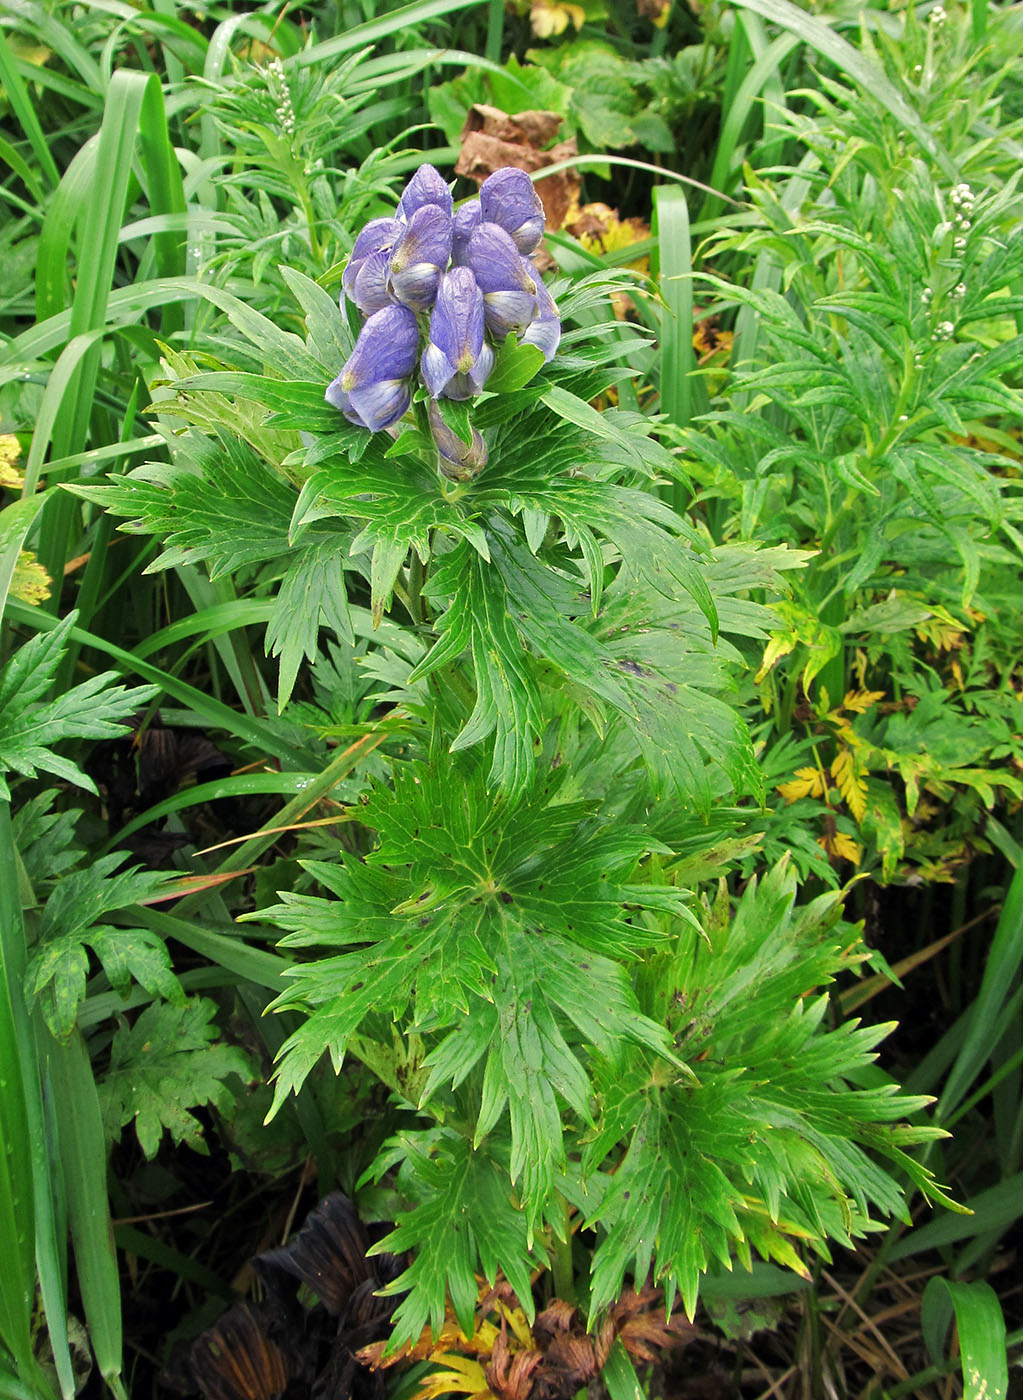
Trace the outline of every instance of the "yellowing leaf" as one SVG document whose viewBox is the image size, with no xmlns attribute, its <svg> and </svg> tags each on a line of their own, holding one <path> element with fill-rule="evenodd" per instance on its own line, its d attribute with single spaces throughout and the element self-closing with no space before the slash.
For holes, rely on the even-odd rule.
<svg viewBox="0 0 1023 1400">
<path fill-rule="evenodd" d="M 572 211 L 566 219 L 566 223 L 579 239 L 580 244 L 589 251 L 600 253 L 616 252 L 650 238 L 650 226 L 638 218 L 621 219 L 617 210 L 598 202 L 584 205 Z M 644 271 L 649 265 L 649 259 L 645 257 L 627 265 Z"/>
<path fill-rule="evenodd" d="M 927 620 L 915 629 L 918 638 L 940 652 L 951 650 L 962 645 L 965 629 L 943 609 L 935 608 L 937 615 Z"/>
<path fill-rule="evenodd" d="M 12 434 L 0 434 L 0 488 L 11 490 L 20 490 L 24 482 L 23 474 L 17 470 L 14 464 L 19 458 L 21 449 L 17 437 Z"/>
<path fill-rule="evenodd" d="M 440 1334 L 435 1339 L 430 1328 L 426 1326 L 416 1341 L 409 1341 L 384 1355 L 385 1343 L 374 1343 L 362 1348 L 358 1354 L 363 1363 L 374 1369 L 389 1367 L 402 1360 L 420 1361 L 427 1360 L 439 1362 L 445 1359 L 450 1348 L 456 1347 L 471 1354 L 489 1357 L 499 1332 L 494 1323 L 484 1320 L 479 1323 L 472 1337 L 467 1339 L 448 1304 Z"/>
<path fill-rule="evenodd" d="M 850 861 L 854 866 L 858 866 L 862 858 L 863 847 L 852 838 L 841 832 L 836 832 L 819 837 L 817 843 L 829 854 Z"/>
<path fill-rule="evenodd" d="M 580 6 L 558 0 L 534 0 L 530 10 L 531 26 L 535 35 L 540 38 L 547 38 L 562 34 L 571 22 L 578 31 L 585 19 L 585 12 Z"/>
<path fill-rule="evenodd" d="M 831 773 L 847 806 L 858 824 L 862 820 L 866 805 L 867 790 L 864 778 L 858 773 L 856 758 L 850 749 L 842 747 L 831 764 Z"/>
<path fill-rule="evenodd" d="M 823 623 L 816 614 L 792 602 L 782 601 L 776 604 L 774 609 L 782 618 L 786 625 L 771 634 L 760 668 L 755 678 L 757 682 L 761 681 L 781 657 L 791 652 L 800 644 L 806 649 L 807 658 L 803 666 L 801 681 L 804 691 L 808 691 L 810 685 L 831 659 L 841 652 L 844 638 L 837 628 Z"/>
<path fill-rule="evenodd" d="M 531 1332 L 527 1318 L 521 1307 L 511 1308 L 499 1300 L 498 1305 L 499 1311 L 506 1320 L 514 1335 L 524 1349 L 530 1349 L 536 1345 Z M 494 1346 L 491 1342 L 491 1352 Z"/>
<path fill-rule="evenodd" d="M 759 684 L 782 657 L 792 652 L 795 645 L 795 638 L 781 633 L 772 635 L 766 647 L 761 665 L 755 676 L 755 681 Z"/>
<path fill-rule="evenodd" d="M 665 28 L 671 12 L 671 0 L 637 0 L 637 12 L 644 18 L 648 19 L 659 29 Z"/>
<path fill-rule="evenodd" d="M 21 549 L 15 564 L 10 587 L 10 596 L 36 607 L 44 602 L 49 595 L 51 580 L 44 567 L 38 562 L 34 553 Z"/>
<path fill-rule="evenodd" d="M 791 803 L 805 796 L 820 797 L 825 794 L 825 778 L 818 768 L 808 766 L 796 770 L 795 777 L 787 782 L 777 785 L 777 790 L 786 802 Z"/>
<path fill-rule="evenodd" d="M 425 1375 L 419 1382 L 413 1400 L 429 1400 L 445 1394 L 490 1395 L 483 1367 L 478 1361 L 452 1353 L 443 1353 L 433 1359 L 443 1368 Z"/>
<path fill-rule="evenodd" d="M 866 713 L 879 700 L 883 698 L 885 692 L 860 689 L 847 692 L 840 708 L 859 714 Z"/>
<path fill-rule="evenodd" d="M 743 1230 L 747 1239 L 765 1260 L 773 1260 L 804 1278 L 810 1276 L 806 1265 L 795 1250 L 790 1236 L 800 1239 L 813 1238 L 812 1232 L 801 1226 L 787 1220 L 772 1220 L 763 1204 L 747 1197 L 745 1202 L 750 1211 L 742 1217 Z"/>
</svg>

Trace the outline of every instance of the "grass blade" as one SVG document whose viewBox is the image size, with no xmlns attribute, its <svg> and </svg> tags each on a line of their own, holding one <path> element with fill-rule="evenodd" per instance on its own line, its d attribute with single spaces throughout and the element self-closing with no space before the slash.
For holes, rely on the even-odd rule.
<svg viewBox="0 0 1023 1400">
<path fill-rule="evenodd" d="M 191 807 L 228 798 L 258 795 L 292 796 L 305 791 L 312 779 L 312 774 L 267 772 L 231 776 L 204 784 L 190 786 L 133 817 L 101 849 L 99 854 L 117 848 L 137 831 L 174 813 Z"/>
<path fill-rule="evenodd" d="M 949 156 L 937 143 L 916 112 L 910 107 L 879 66 L 832 29 L 828 24 L 786 0 L 730 0 L 735 4 L 752 11 L 796 35 L 883 104 L 899 126 L 912 136 L 952 181 L 958 178 L 956 166 Z"/>
<path fill-rule="evenodd" d="M 612 1345 L 600 1377 L 605 1383 L 610 1400 L 645 1400 L 646 1391 L 639 1381 L 633 1364 L 620 1340 L 616 1339 Z"/>
<path fill-rule="evenodd" d="M 60 179 L 58 169 L 51 153 L 27 89 L 16 64 L 5 34 L 0 30 L 0 84 L 15 115 L 30 144 L 37 161 L 52 186 L 56 187 Z"/>
<path fill-rule="evenodd" d="M 283 989 L 282 976 L 292 964 L 289 960 L 245 943 L 241 937 L 221 934 L 202 926 L 198 922 L 143 906 L 135 906 L 130 913 L 131 921 L 148 927 L 165 937 L 174 939 L 211 962 L 257 985 L 278 993 Z M 182 908 L 183 900 L 176 908 Z"/>
<path fill-rule="evenodd" d="M 33 1221 L 35 1265 L 62 1400 L 74 1400 L 75 1384 L 67 1337 L 63 1238 L 58 1246 L 55 1212 L 58 1194 L 46 1148 L 47 1138 L 35 1035 L 22 993 L 26 956 L 19 867 L 8 802 L 0 802 L 0 1022 L 7 1020 L 0 1064 L 11 1079 L 2 1090 L 3 1136 L 2 1140 L 12 1200 L 15 1192 L 22 1222 Z M 9 1238 L 5 1243 L 3 1269 L 6 1291 L 22 1252 L 19 1244 L 12 1250 Z M 21 1368 L 23 1359 L 16 1323 L 7 1343 Z M 24 1363 L 30 1377 L 36 1371 L 31 1345 Z M 36 1394 L 50 1393 L 40 1374 Z M 8 1036 L 14 1036 L 14 1055 L 9 1057 Z M 29 1317 L 34 1299 L 34 1286 L 30 1283 Z M 25 1285 L 23 1276 L 13 1285 L 20 1290 Z M 28 1183 L 31 1192 L 27 1201 L 23 1194 Z"/>
<path fill-rule="evenodd" d="M 797 34 L 786 34 L 779 37 L 769 44 L 746 75 L 735 95 L 734 101 L 724 110 L 722 125 L 710 178 L 710 185 L 731 194 L 732 182 L 731 178 L 737 148 L 754 105 L 782 62 L 801 41 Z M 716 220 L 722 211 L 722 201 L 718 195 L 707 196 L 696 222 L 702 224 Z"/>
<path fill-rule="evenodd" d="M 970 1214 L 946 1214 L 915 1229 L 896 1242 L 886 1256 L 892 1262 L 990 1231 L 1007 1229 L 1019 1217 L 1021 1200 L 1023 1196 L 1023 1173 L 1019 1173 L 967 1200 L 964 1204 Z"/>
<path fill-rule="evenodd" d="M 5 0 L 5 12 L 20 19 L 26 29 L 34 33 L 63 60 L 68 69 L 76 73 L 86 89 L 94 93 L 103 93 L 105 86 L 100 68 L 90 53 L 76 38 L 71 25 L 29 0 Z"/>
<path fill-rule="evenodd" d="M 661 410 L 680 427 L 687 427 L 694 413 L 706 411 L 706 394 L 702 385 L 692 377 L 696 368 L 692 339 L 693 331 L 692 247 L 688 209 L 684 192 L 676 187 L 660 187 L 655 192 L 654 230 L 656 253 L 655 262 L 660 292 L 666 306 L 662 314 L 659 340 L 662 357 L 661 382 Z"/>
<path fill-rule="evenodd" d="M 119 1276 L 112 1238 L 106 1179 L 106 1146 L 98 1095 L 86 1046 L 80 1031 L 75 1030 L 66 1044 L 58 1043 L 46 1030 L 48 1075 L 59 1129 L 59 1148 L 63 1164 L 69 1224 L 74 1245 L 76 1270 L 91 1342 L 99 1370 L 118 1400 L 127 1400 L 120 1376 L 122 1361 L 122 1326 Z"/>
<path fill-rule="evenodd" d="M 1005 1322 L 997 1295 L 987 1282 L 952 1282 L 936 1276 L 929 1280 L 924 1292 L 921 1309 L 921 1324 L 924 1338 L 933 1361 L 938 1365 L 944 1358 L 944 1342 L 953 1309 L 956 1317 L 964 1387 L 964 1400 L 1003 1400 L 1008 1392 L 1008 1378 Z"/>
<path fill-rule="evenodd" d="M 988 956 L 979 992 L 973 1004 L 964 1042 L 946 1082 L 935 1111 L 936 1120 L 941 1124 L 949 1117 L 966 1094 L 994 1048 L 990 1032 L 1006 998 L 1011 992 L 1023 961 L 1023 867 L 1019 867 L 1013 876 Z"/>
<path fill-rule="evenodd" d="M 37 254 L 35 288 L 36 321 L 41 323 L 65 309 L 69 305 L 71 284 L 68 268 L 68 253 L 72 233 L 95 176 L 97 138 L 93 137 L 75 154 L 46 210 L 41 229 Z"/>
<path fill-rule="evenodd" d="M 34 1368 L 31 1328 L 35 1291 L 33 1193 L 28 1118 L 21 1075 L 15 1072 L 23 1057 L 13 1002 L 21 996 L 17 973 L 9 956 L 10 938 L 21 919 L 16 872 L 13 868 L 13 847 L 1 855 L 4 876 L 0 885 L 0 918 L 7 935 L 0 935 L 0 1066 L 4 1066 L 0 1084 L 0 1252 L 5 1263 L 0 1271 L 0 1341 L 10 1354 L 22 1378 L 33 1377 Z M 0 839 L 11 838 L 9 805 L 4 801 L 0 815 Z"/>
<path fill-rule="evenodd" d="M 330 59 L 363 47 L 370 47 L 393 34 L 406 32 L 429 21 L 474 6 L 479 0 L 414 0 L 414 2 L 350 29 L 334 37 L 304 49 L 285 62 L 286 67 L 292 64 L 299 66 L 319 65 L 324 59 Z"/>
</svg>

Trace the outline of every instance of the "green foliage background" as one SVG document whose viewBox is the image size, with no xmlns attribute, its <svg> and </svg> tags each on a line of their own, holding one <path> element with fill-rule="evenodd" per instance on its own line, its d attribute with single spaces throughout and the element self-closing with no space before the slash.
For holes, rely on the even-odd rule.
<svg viewBox="0 0 1023 1400">
<path fill-rule="evenodd" d="M 596 1323 L 630 1282 L 653 1281 L 691 1316 L 747 1270 L 748 1297 L 807 1286 L 820 1308 L 825 1264 L 870 1239 L 858 1296 L 867 1301 L 884 1268 L 938 1246 L 943 1273 L 918 1300 L 927 1353 L 877 1394 L 918 1394 L 957 1365 L 945 1337 L 954 1311 L 965 1375 L 1004 1395 L 1019 1322 L 983 1279 L 1018 1211 L 1023 1169 L 1019 964 L 1023 953 L 1020 440 L 1023 309 L 1018 12 L 984 5 L 812 13 L 780 0 L 638 14 L 621 2 L 523 7 L 424 0 L 403 7 L 51 6 L 20 0 L 2 16 L 0 454 L 0 923 L 0 1387 L 21 1400 L 76 1394 L 68 1306 L 80 1307 L 96 1369 L 113 1395 L 144 1393 L 125 1359 L 118 1249 L 145 1252 L 147 1237 L 122 1225 L 138 1183 L 125 1155 L 175 1176 L 185 1155 L 229 1150 L 234 1170 L 283 1182 L 308 1158 L 323 1192 L 341 1186 L 408 1259 L 391 1346 L 454 1318 L 472 1335 L 481 1278 L 507 1278 L 529 1318 L 540 1298 L 564 1297 Z M 652 224 L 614 249 L 551 230 L 552 284 L 566 332 L 552 365 L 508 343 L 471 421 L 490 448 L 483 474 L 455 485 L 438 473 L 420 401 L 394 440 L 349 426 L 322 400 L 358 330 L 337 299 L 352 240 L 425 158 L 450 174 L 465 113 L 476 102 L 557 113 L 588 197 Z M 879 1050 L 893 1023 L 848 1014 L 916 977 L 939 955 L 948 1026 Z M 919 888 L 949 900 L 949 953 L 929 922 L 894 938 L 874 911 Z M 833 1348 L 810 1323 L 799 1349 L 810 1392 L 834 1366 Z M 156 1261 L 208 1286 L 217 1275 L 175 1240 Z M 604 1376 L 614 1400 L 639 1383 L 622 1352 Z M 914 1223 L 921 1194 L 940 1205 L 929 1224 Z M 994 910 L 995 931 L 958 935 Z"/>
</svg>

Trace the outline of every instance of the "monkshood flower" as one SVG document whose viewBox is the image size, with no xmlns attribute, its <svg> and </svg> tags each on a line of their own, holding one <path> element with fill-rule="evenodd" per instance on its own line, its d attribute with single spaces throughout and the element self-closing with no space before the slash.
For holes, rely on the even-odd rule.
<svg viewBox="0 0 1023 1400">
<path fill-rule="evenodd" d="M 390 252 L 386 287 L 392 298 L 417 311 L 429 310 L 435 300 L 438 282 L 450 259 L 452 243 L 452 218 L 440 206 L 428 202 L 415 210 Z"/>
<path fill-rule="evenodd" d="M 365 226 L 356 239 L 349 261 L 342 276 L 342 286 L 346 294 L 355 302 L 354 288 L 359 273 L 368 258 L 382 253 L 386 256 L 404 230 L 404 225 L 395 218 L 379 218 L 371 221 Z"/>
<path fill-rule="evenodd" d="M 473 397 L 481 391 L 494 363 L 494 352 L 484 339 L 484 297 L 469 267 L 454 267 L 441 278 L 430 322 L 429 342 L 421 360 L 422 378 L 432 396 L 463 400 Z"/>
<path fill-rule="evenodd" d="M 375 432 L 390 426 L 403 416 L 408 409 L 411 397 L 411 381 L 419 355 L 419 328 L 414 313 L 405 307 L 392 304 L 370 316 L 362 327 L 353 352 L 338 376 L 326 390 L 326 400 L 345 414 L 349 421 Z"/>
<path fill-rule="evenodd" d="M 557 306 L 543 281 L 537 276 L 536 281 L 536 299 L 537 313 L 520 337 L 520 343 L 533 345 L 543 351 L 545 363 L 550 362 L 556 352 L 561 336 L 561 322 Z"/>
<path fill-rule="evenodd" d="M 544 232 L 545 220 L 543 206 L 527 173 L 514 167 L 507 167 L 494 172 L 483 183 L 480 190 L 481 220 L 497 224 L 509 234 L 522 254 L 530 254 L 536 249 Z"/>
<path fill-rule="evenodd" d="M 369 316 L 393 303 L 394 299 L 388 289 L 388 278 L 390 270 L 390 254 L 386 251 L 380 251 L 371 254 L 362 261 L 353 284 L 347 291 L 350 298 L 364 315 Z"/>
<path fill-rule="evenodd" d="M 531 323 L 537 308 L 536 296 L 539 273 L 520 253 L 510 235 L 496 224 L 484 220 L 470 237 L 466 253 L 466 261 L 483 293 L 486 327 L 497 340 L 503 340 L 510 331 L 519 334 Z"/>
<path fill-rule="evenodd" d="M 541 350 L 545 361 L 551 361 L 561 340 L 561 324 L 557 307 L 530 256 L 544 233 L 543 207 L 526 173 L 513 167 L 496 171 L 483 182 L 479 197 L 454 210 L 449 187 L 433 167 L 425 164 L 410 178 L 392 218 L 373 219 L 359 234 L 342 277 L 343 293 L 366 318 L 352 354 L 325 397 L 352 422 L 373 431 L 390 428 L 409 410 L 417 371 L 431 399 L 426 408 L 441 471 L 456 480 L 471 480 L 486 462 L 486 447 L 476 431 L 468 445 L 441 418 L 437 400 L 469 400 L 483 391 L 496 361 L 495 349 L 510 333 Z"/>
<path fill-rule="evenodd" d="M 481 202 L 477 199 L 466 202 L 454 213 L 453 224 L 452 261 L 455 266 L 465 265 L 468 242 L 482 220 Z"/>
<path fill-rule="evenodd" d="M 431 164 L 423 164 L 416 172 L 405 187 L 397 208 L 397 218 L 404 221 L 409 221 L 417 210 L 426 205 L 433 204 L 438 206 L 451 218 L 453 209 L 453 202 L 450 189 L 437 170 Z"/>
</svg>

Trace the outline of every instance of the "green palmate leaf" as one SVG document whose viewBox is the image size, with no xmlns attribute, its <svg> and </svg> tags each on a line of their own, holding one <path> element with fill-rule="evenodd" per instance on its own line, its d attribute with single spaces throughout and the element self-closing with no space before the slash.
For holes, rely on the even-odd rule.
<svg viewBox="0 0 1023 1400">
<path fill-rule="evenodd" d="M 464 544 L 441 559 L 432 574 L 426 591 L 431 599 L 450 599 L 438 623 L 439 640 L 412 674 L 412 683 L 469 652 L 476 686 L 475 706 L 454 742 L 454 750 L 471 747 L 496 731 L 491 780 L 515 794 L 528 787 L 533 767 L 533 751 L 546 720 L 538 667 L 527 645 L 590 694 L 598 707 L 605 703 L 627 707 L 626 693 L 612 675 L 611 660 L 599 643 L 571 620 L 571 614 L 585 612 L 585 602 L 576 587 L 535 561 L 526 548 L 519 550 L 507 535 L 491 544 L 499 553 L 490 567 Z M 525 593 L 512 591 L 519 584 Z"/>
<path fill-rule="evenodd" d="M 480 1142 L 510 1107 L 513 1174 L 522 1177 L 530 1224 L 541 1217 L 563 1157 L 559 1102 L 585 1121 L 589 1119 L 588 1046 L 607 1053 L 624 1038 L 667 1053 L 663 1030 L 641 1015 L 619 959 L 657 939 L 629 913 L 645 905 L 682 911 L 682 896 L 629 883 L 650 838 L 625 826 L 613 832 L 597 829 L 584 805 L 558 801 L 559 781 L 551 780 L 515 800 L 488 795 L 482 759 L 467 755 L 434 767 L 399 765 L 392 790 L 379 786 L 359 813 L 361 822 L 379 832 L 380 846 L 363 860 L 344 857 L 339 867 L 312 861 L 308 868 L 337 898 L 292 895 L 270 913 L 294 946 L 325 945 L 335 955 L 289 969 L 294 986 L 276 1005 L 302 1008 L 309 1017 L 284 1045 L 275 1106 L 304 1079 L 326 1048 L 339 1069 L 351 1037 L 376 1014 L 409 1021 L 436 1040 L 419 1093 L 424 1103 L 442 1094 L 446 1082 L 461 1086 L 471 1074 L 481 1096 L 474 1111 Z"/>
<path fill-rule="evenodd" d="M 622 429 L 612 414 L 602 414 L 581 398 L 558 385 L 553 385 L 542 395 L 542 401 L 558 416 L 594 435 L 611 443 L 631 462 L 637 462 L 638 448 L 636 440 Z"/>
<path fill-rule="evenodd" d="M 661 513 L 672 518 L 667 506 L 640 492 L 569 482 L 560 495 L 531 493 L 530 500 L 550 504 L 580 541 L 591 588 L 604 564 L 594 528 L 620 548 L 624 562 L 595 619 L 588 598 L 572 580 L 572 561 L 562 556 L 564 568 L 545 566 L 507 524 L 495 518 L 487 534 L 489 563 L 463 546 L 436 562 L 425 592 L 431 600 L 450 601 L 438 619 L 439 640 L 412 675 L 414 682 L 468 653 L 473 666 L 477 702 L 453 747 L 468 747 L 495 732 L 492 781 L 515 792 L 530 779 L 533 750 L 546 719 L 544 691 L 556 676 L 601 732 L 615 713 L 632 730 L 642 755 L 658 778 L 705 807 L 710 799 L 706 760 L 720 764 L 738 790 L 758 789 L 760 780 L 745 727 L 733 708 L 713 694 L 729 687 L 728 663 L 743 663 L 740 653 L 724 641 L 717 645 L 706 615 L 738 635 L 762 636 L 773 620 L 768 609 L 735 596 L 754 587 L 781 589 L 781 570 L 800 566 L 805 556 L 784 551 L 765 552 L 759 562 L 754 552 L 730 548 L 701 558 L 662 528 Z"/>
<path fill-rule="evenodd" d="M 475 1149 L 467 1139 L 449 1130 L 403 1134 L 393 1145 L 392 1157 L 403 1160 L 398 1180 L 404 1195 L 414 1203 L 413 1211 L 399 1214 L 396 1229 L 370 1252 L 414 1250 L 413 1263 L 384 1293 L 409 1293 L 396 1312 L 389 1344 L 392 1349 L 419 1338 L 428 1322 L 435 1334 L 440 1332 L 449 1295 L 464 1333 L 472 1336 L 478 1291 L 475 1273 L 480 1269 L 493 1284 L 500 1269 L 532 1317 L 531 1260 L 524 1219 L 507 1190 L 507 1164 L 487 1149 Z M 377 1168 L 379 1174 L 390 1163 L 386 1151 Z"/>
<path fill-rule="evenodd" d="M 621 1040 L 638 1040 L 661 1052 L 666 1046 L 659 1028 L 639 1015 L 623 983 L 620 965 L 591 952 L 581 956 L 571 943 L 523 926 L 515 915 L 495 929 L 496 977 L 489 990 L 494 1001 L 474 999 L 460 1022 L 425 1060 L 432 1073 L 423 1091 L 424 1102 L 448 1079 L 457 1088 L 483 1055 L 487 1055 L 474 1141 L 477 1147 L 508 1109 L 511 1135 L 510 1176 L 520 1187 L 530 1240 L 566 1164 L 562 1130 L 562 1102 L 583 1122 L 592 1123 L 592 1088 L 579 1045 L 569 1045 L 562 1024 L 574 1042 L 579 1038 L 607 1053 Z M 580 985 L 586 986 L 587 1005 L 580 1005 Z"/>
<path fill-rule="evenodd" d="M 6 664 L 0 676 L 0 799 L 11 796 L 3 775 L 5 770 L 31 777 L 40 769 L 95 792 L 94 782 L 74 763 L 53 751 L 52 746 L 65 738 L 112 738 L 127 732 L 123 720 L 155 694 L 155 687 L 148 686 L 129 689 L 114 684 L 114 673 L 99 674 L 48 702 L 42 699 L 64 654 L 67 637 L 77 616 L 73 613 L 50 632 L 31 638 Z"/>
<path fill-rule="evenodd" d="M 266 650 L 280 658 L 279 708 L 289 700 L 303 658 L 315 659 L 320 627 L 330 627 L 343 641 L 353 641 L 342 563 L 351 545 L 351 531 L 340 532 L 331 520 L 324 524 L 309 523 L 309 510 L 293 544 L 290 539 L 297 499 L 294 487 L 277 471 L 268 466 L 260 451 L 219 427 L 211 438 L 194 430 L 174 439 L 175 463 L 151 463 L 106 486 L 75 488 L 115 514 L 132 516 L 122 530 L 163 536 L 165 548 L 149 570 L 165 569 L 187 564 L 205 564 L 212 579 L 264 561 L 286 560 L 282 582 L 271 609 L 266 632 Z M 276 383 L 248 376 L 260 384 Z M 408 545 L 400 549 L 402 563 Z"/>
<path fill-rule="evenodd" d="M 181 563 L 205 563 L 213 579 L 245 565 L 280 557 L 288 550 L 288 531 L 295 500 L 295 489 L 278 473 L 271 470 L 253 448 L 226 431 L 212 438 L 193 431 L 174 440 L 176 463 L 149 463 L 108 485 L 73 488 L 80 494 L 118 515 L 130 517 L 122 529 L 132 533 L 160 535 L 166 548 L 149 570 L 172 568 Z"/>
<path fill-rule="evenodd" d="M 278 692 L 278 708 L 282 711 L 290 697 L 302 657 L 315 660 L 320 627 L 329 627 L 343 641 L 353 645 L 355 641 L 344 582 L 342 559 L 338 541 L 328 540 L 315 543 L 301 550 L 287 568 L 267 625 L 266 642 L 267 651 L 280 658 L 280 680 Z"/>
<path fill-rule="evenodd" d="M 591 1301 L 599 1309 L 618 1297 L 626 1269 L 642 1280 L 651 1266 L 672 1292 L 679 1288 L 690 1316 L 695 1308 L 700 1276 L 715 1258 L 727 1267 L 734 1255 L 749 1267 L 751 1250 L 804 1274 L 806 1268 L 795 1248 L 801 1242 L 824 1254 L 829 1238 L 845 1242 L 869 1228 L 871 1210 L 907 1218 L 901 1185 L 878 1159 L 909 1173 L 925 1191 L 944 1199 L 925 1172 L 904 1153 L 906 1146 L 936 1134 L 936 1129 L 895 1127 L 895 1121 L 919 1109 L 927 1100 L 903 1095 L 888 1080 L 869 1090 L 853 1087 L 887 1028 L 856 1029 L 856 1022 L 823 1031 L 827 997 L 812 994 L 839 970 L 867 957 L 838 918 L 839 895 L 827 895 L 802 908 L 795 907 L 795 878 L 784 864 L 747 888 L 730 922 L 711 914 L 704 939 L 683 932 L 672 952 L 649 958 L 641 978 L 641 1003 L 653 1016 L 664 1015 L 678 1052 L 697 1072 L 690 1082 L 660 1072 L 639 1049 L 606 1059 L 598 1077 L 603 1113 L 583 1159 L 585 1168 L 611 1170 L 588 1214 L 607 1230 L 594 1255 Z"/>
<path fill-rule="evenodd" d="M 705 811 L 711 802 L 711 774 L 707 760 L 723 768 L 737 791 L 758 790 L 761 781 L 748 733 L 733 707 L 718 696 L 729 686 L 728 662 L 741 663 L 741 655 L 723 639 L 713 646 L 705 619 L 686 596 L 670 601 L 661 591 L 619 580 L 609 589 L 595 627 L 609 652 L 634 709 L 625 716 L 626 724 L 659 787 L 671 787 Z M 743 624 L 738 608 L 734 620 L 740 628 Z"/>
<path fill-rule="evenodd" d="M 281 267 L 282 276 L 302 308 L 310 347 L 316 354 L 324 368 L 332 378 L 349 357 L 354 345 L 354 338 L 337 299 L 329 294 L 316 282 L 294 269 Z M 321 385 L 320 404 L 324 400 Z"/>
<path fill-rule="evenodd" d="M 224 1081 L 234 1074 L 246 1082 L 255 1076 L 249 1058 L 240 1048 L 220 1043 L 212 1019 L 217 1010 L 214 1002 L 197 996 L 176 1004 L 158 1002 L 143 1010 L 133 1025 L 119 1027 L 113 1038 L 108 1071 L 99 1088 L 104 1121 L 109 1137 L 115 1137 L 124 1125 L 134 1120 L 139 1142 L 147 1158 L 155 1156 L 164 1130 L 169 1130 L 173 1141 L 205 1153 L 202 1125 L 188 1109 L 208 1104 L 225 1113 L 231 1106 L 235 1097 Z"/>
<path fill-rule="evenodd" d="M 29 996 L 41 999 L 43 1014 L 55 1036 L 66 1037 L 74 1026 L 79 1005 L 84 997 L 90 963 L 87 946 L 98 956 L 112 987 L 124 993 L 133 979 L 153 994 L 180 1000 L 184 994 L 171 968 L 170 958 L 164 941 L 148 929 L 114 927 L 96 922 L 105 914 L 148 899 L 166 882 L 166 875 L 135 869 L 114 873 L 126 856 L 117 851 L 63 877 L 52 892 L 40 916 L 39 940 L 28 964 L 26 983 Z"/>
</svg>

